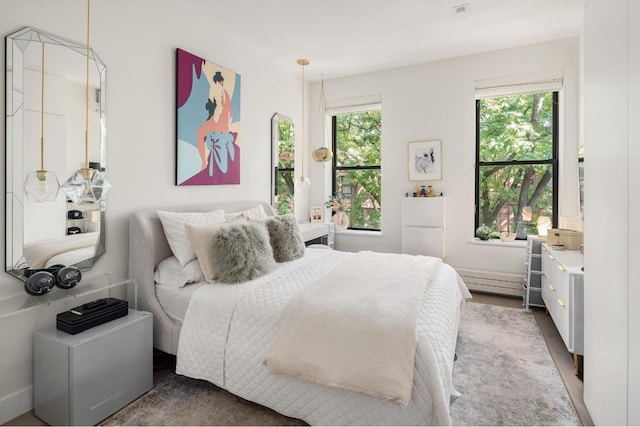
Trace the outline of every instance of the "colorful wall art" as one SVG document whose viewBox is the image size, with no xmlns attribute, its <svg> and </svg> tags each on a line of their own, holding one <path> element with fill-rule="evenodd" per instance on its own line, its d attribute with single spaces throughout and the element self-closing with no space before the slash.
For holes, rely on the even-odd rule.
<svg viewBox="0 0 640 427">
<path fill-rule="evenodd" d="M 177 88 L 176 185 L 219 185 L 240 183 L 240 110 L 241 76 L 237 73 L 194 55 L 181 49 L 177 49 Z"/>
</svg>

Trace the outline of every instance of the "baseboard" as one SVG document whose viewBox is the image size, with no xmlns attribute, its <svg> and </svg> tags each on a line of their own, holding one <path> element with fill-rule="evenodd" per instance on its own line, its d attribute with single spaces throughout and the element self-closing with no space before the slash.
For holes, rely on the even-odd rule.
<svg viewBox="0 0 640 427">
<path fill-rule="evenodd" d="M 25 413 L 33 409 L 33 387 L 29 386 L 24 388 L 4 397 L 0 398 L 0 425 L 4 424 Z"/>
<path fill-rule="evenodd" d="M 460 267 L 456 267 L 456 270 L 460 275 L 469 289 L 477 291 L 512 296 L 523 296 L 523 275 L 516 274 L 470 269 Z"/>
</svg>

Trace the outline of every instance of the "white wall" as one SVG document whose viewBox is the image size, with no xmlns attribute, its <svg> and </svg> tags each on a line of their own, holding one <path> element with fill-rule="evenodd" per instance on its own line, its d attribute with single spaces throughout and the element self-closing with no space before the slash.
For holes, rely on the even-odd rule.
<svg viewBox="0 0 640 427">
<path fill-rule="evenodd" d="M 170 0 L 111 0 L 92 2 L 91 45 L 107 66 L 107 152 L 108 178 L 113 187 L 108 196 L 106 220 L 106 253 L 86 278 L 107 272 L 123 277 L 127 275 L 128 255 L 128 221 L 131 213 L 142 208 L 165 207 L 207 200 L 270 199 L 270 118 L 276 111 L 288 115 L 298 124 L 300 120 L 300 76 L 286 72 L 256 51 L 237 44 L 228 31 L 218 25 L 232 26 L 234 17 L 220 17 L 216 12 L 215 3 L 207 0 L 191 0 L 187 3 Z M 178 47 L 238 72 L 242 76 L 241 135 L 241 185 L 175 187 L 175 56 Z M 0 317 L 0 338 L 3 350 L 0 364 L 0 424 L 30 409 L 32 374 L 31 338 L 34 331 L 55 320 L 55 309 L 44 307 L 23 312 L 13 317 Z M 26 26 L 31 26 L 75 41 L 84 42 L 86 35 L 86 3 L 78 0 L 2 0 L 0 4 L 0 33 L 5 36 Z M 0 275 L 0 299 L 23 293 L 22 283 L 2 271 Z M 0 257 L 4 260 L 4 227 L 0 227 Z M 0 134 L 5 135 L 4 119 L 0 123 Z M 0 163 L 5 164 L 4 150 L 0 150 Z M 0 87 L 0 99 L 4 99 L 4 83 Z M 4 188 L 5 175 L 1 173 L 0 187 Z M 2 196 L 0 211 L 4 212 L 5 202 Z M 0 56 L 4 58 L 5 48 L 2 42 Z M 4 66 L 0 78 L 5 79 Z M 0 109 L 5 114 L 4 101 Z"/>
<path fill-rule="evenodd" d="M 586 5 L 584 28 L 584 131 L 585 153 L 585 328 L 584 401 L 596 425 L 640 425 L 640 372 L 637 361 L 640 355 L 640 290 L 638 286 L 639 232 L 631 223 L 640 213 L 638 197 L 640 177 L 637 166 L 639 159 L 638 139 L 640 128 L 637 118 L 640 113 L 640 34 L 637 29 L 640 22 L 640 6 L 633 0 L 591 0 Z"/>
<path fill-rule="evenodd" d="M 400 252 L 400 198 L 416 184 L 408 181 L 407 160 L 407 141 L 441 139 L 443 152 L 443 181 L 430 182 L 437 192 L 443 192 L 446 197 L 446 261 L 456 267 L 523 274 L 524 248 L 488 246 L 471 243 L 474 232 L 475 95 L 474 84 L 476 80 L 560 70 L 564 73 L 564 88 L 560 96 L 560 109 L 561 176 L 559 190 L 561 216 L 578 216 L 577 148 L 578 144 L 578 87 L 580 43 L 575 38 L 463 57 L 455 59 L 332 80 L 325 76 L 325 93 L 327 101 L 381 93 L 383 126 L 382 145 L 382 236 L 376 237 L 340 233 L 336 237 L 336 248 L 343 250 L 369 249 L 390 252 Z M 330 164 L 312 162 L 310 175 L 312 183 L 311 205 L 322 205 L 330 191 L 330 182 L 328 188 L 314 184 L 323 182 L 323 168 L 330 168 Z M 310 128 L 316 129 L 319 83 L 310 88 L 311 101 Z"/>
</svg>

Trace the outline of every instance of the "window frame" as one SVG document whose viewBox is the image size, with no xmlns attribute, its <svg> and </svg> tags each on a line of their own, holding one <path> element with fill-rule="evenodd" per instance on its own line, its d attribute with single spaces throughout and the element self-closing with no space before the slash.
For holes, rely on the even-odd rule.
<svg viewBox="0 0 640 427">
<path fill-rule="evenodd" d="M 382 211 L 382 172 L 381 168 L 382 158 L 382 140 L 380 144 L 380 164 L 372 166 L 337 166 L 338 153 L 337 146 L 337 132 L 336 119 L 337 115 L 350 114 L 374 110 L 381 110 L 381 105 L 377 103 L 368 105 L 361 105 L 352 109 L 344 108 L 339 111 L 330 111 L 326 114 L 330 117 L 331 129 L 331 147 L 333 154 L 331 162 L 332 166 L 331 174 L 331 195 L 336 194 L 336 181 L 337 171 L 344 170 L 380 170 L 381 187 L 380 192 L 380 211 Z M 382 232 L 382 215 L 380 215 L 381 219 L 380 224 L 380 228 L 371 228 L 353 227 L 351 223 L 347 229 L 348 230 L 361 231 Z"/>
<path fill-rule="evenodd" d="M 480 171 L 482 166 L 495 166 L 502 165 L 506 166 L 539 165 L 543 165 L 550 164 L 552 168 L 552 227 L 556 229 L 558 222 L 558 209 L 559 203 L 558 199 L 559 177 L 559 90 L 548 90 L 540 93 L 552 93 L 552 158 L 544 160 L 532 160 L 492 161 L 488 162 L 480 160 L 480 99 L 476 99 L 475 117 L 476 131 L 475 176 L 475 190 L 474 207 L 475 205 L 473 234 L 476 238 L 476 231 L 480 225 Z M 524 95 L 532 92 L 524 92 L 520 93 L 511 93 L 503 95 L 498 95 L 485 98 L 494 98 Z"/>
</svg>

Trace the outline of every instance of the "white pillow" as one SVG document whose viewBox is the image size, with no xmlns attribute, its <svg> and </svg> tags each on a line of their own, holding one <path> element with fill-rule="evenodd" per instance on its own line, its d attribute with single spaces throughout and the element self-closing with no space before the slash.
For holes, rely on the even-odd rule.
<svg viewBox="0 0 640 427">
<path fill-rule="evenodd" d="M 264 209 L 260 204 L 250 208 L 241 211 L 231 212 L 225 212 L 225 221 L 231 221 L 240 217 L 243 217 L 250 221 L 263 222 L 269 218 Z"/>
<path fill-rule="evenodd" d="M 189 283 L 195 283 L 205 281 L 199 264 L 195 259 L 189 262 L 183 267 L 180 266 L 178 259 L 174 256 L 171 256 L 159 262 L 156 268 L 154 277 L 156 283 L 179 288 L 183 287 Z"/>
<path fill-rule="evenodd" d="M 179 212 L 157 211 L 159 217 L 163 225 L 164 231 L 169 245 L 173 253 L 178 260 L 182 268 L 190 261 L 196 258 L 196 255 L 192 248 L 185 230 L 185 225 L 206 225 L 218 223 L 225 221 L 225 215 L 223 210 L 220 209 L 207 212 Z"/>
<path fill-rule="evenodd" d="M 213 237 L 217 231 L 226 226 L 244 221 L 233 220 L 229 222 L 209 225 L 186 225 L 186 231 L 192 246 L 196 254 L 198 264 L 205 281 L 211 282 L 215 281 L 218 277 L 216 270 L 215 272 L 214 264 L 211 259 L 211 247 Z"/>
</svg>

